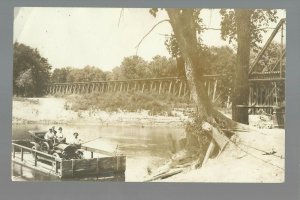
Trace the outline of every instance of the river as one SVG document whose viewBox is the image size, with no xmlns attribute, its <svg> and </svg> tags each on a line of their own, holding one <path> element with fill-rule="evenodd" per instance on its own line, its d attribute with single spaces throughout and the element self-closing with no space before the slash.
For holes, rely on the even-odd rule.
<svg viewBox="0 0 300 200">
<path fill-rule="evenodd" d="M 56 130 L 60 126 L 62 126 L 64 135 L 67 139 L 67 141 L 71 138 L 73 133 L 77 131 L 80 135 L 80 138 L 84 141 L 96 140 L 92 142 L 97 142 L 97 141 L 105 138 L 105 142 L 118 145 L 118 151 L 127 157 L 126 163 L 125 182 L 136 182 L 143 181 L 147 174 L 149 169 L 154 169 L 165 162 L 169 157 L 168 149 L 169 143 L 166 137 L 171 134 L 172 138 L 177 141 L 184 136 L 184 128 L 166 127 L 147 127 L 129 126 L 125 127 L 121 126 L 111 126 L 89 125 L 56 125 Z M 15 180 L 30 180 L 34 181 L 39 180 L 53 180 L 50 176 L 39 173 L 28 168 L 13 164 L 12 167 L 12 175 Z M 28 130 L 46 130 L 52 126 L 50 125 L 29 124 L 31 125 L 13 125 L 13 139 L 28 139 L 29 137 Z"/>
</svg>

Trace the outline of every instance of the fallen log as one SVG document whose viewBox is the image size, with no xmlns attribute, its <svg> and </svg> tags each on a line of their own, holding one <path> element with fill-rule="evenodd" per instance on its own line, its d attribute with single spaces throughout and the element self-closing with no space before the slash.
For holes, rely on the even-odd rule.
<svg viewBox="0 0 300 200">
<path fill-rule="evenodd" d="M 202 125 L 202 129 L 210 134 L 210 135 L 216 143 L 220 149 L 220 154 L 224 148 L 229 141 L 229 138 L 228 138 L 223 134 L 220 133 L 218 129 L 214 127 L 210 124 L 208 122 L 204 122 Z"/>
<path fill-rule="evenodd" d="M 174 170 L 160 174 L 161 175 L 157 175 L 151 178 L 144 181 L 144 182 L 148 182 L 156 180 L 163 179 L 167 178 L 180 173 L 184 170 L 182 169 L 177 169 L 175 170 Z"/>
</svg>

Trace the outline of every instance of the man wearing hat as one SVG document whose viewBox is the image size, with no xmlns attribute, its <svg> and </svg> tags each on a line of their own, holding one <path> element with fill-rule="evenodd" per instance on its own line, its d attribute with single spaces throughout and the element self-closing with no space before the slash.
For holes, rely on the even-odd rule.
<svg viewBox="0 0 300 200">
<path fill-rule="evenodd" d="M 48 132 L 44 135 L 44 139 L 49 140 L 53 140 L 54 136 L 53 130 L 51 127 Z"/>
<path fill-rule="evenodd" d="M 83 141 L 84 140 L 81 140 L 78 136 L 80 135 L 76 132 L 74 132 L 73 135 L 74 136 L 71 142 L 71 144 L 77 145 L 81 145 Z"/>
</svg>

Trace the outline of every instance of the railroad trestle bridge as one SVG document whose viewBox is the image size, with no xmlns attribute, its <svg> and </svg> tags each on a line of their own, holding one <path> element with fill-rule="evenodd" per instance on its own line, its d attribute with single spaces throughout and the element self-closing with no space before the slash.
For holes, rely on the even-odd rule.
<svg viewBox="0 0 300 200">
<path fill-rule="evenodd" d="M 83 94 L 92 93 L 99 92 L 97 93 L 116 92 L 142 92 L 140 93 L 149 92 L 154 92 L 160 94 L 167 94 L 167 93 L 179 96 L 180 97 L 184 96 L 189 95 L 189 89 L 186 80 L 182 77 L 166 77 L 164 78 L 135 79 L 121 80 L 100 81 L 82 82 L 60 83 L 54 83 L 49 86 L 48 90 L 50 94 Z M 216 95 L 218 84 L 227 76 L 219 75 L 204 75 L 205 83 L 206 88 L 207 86 L 208 94 L 212 97 Z"/>
<path fill-rule="evenodd" d="M 58 94 L 62 95 L 79 94 L 99 93 L 116 92 L 139 92 L 143 93 L 152 92 L 159 94 L 171 94 L 180 97 L 190 97 L 189 87 L 184 77 L 167 77 L 165 78 L 135 79 L 123 80 L 100 81 L 84 82 L 56 83 L 51 84 L 48 89 L 49 94 L 53 95 Z M 282 93 L 284 92 L 285 78 L 281 78 L 280 72 L 274 71 L 275 72 L 253 73 L 249 81 L 249 108 L 252 108 L 254 113 L 259 109 L 263 109 L 268 113 L 272 113 L 273 107 L 283 104 Z M 224 75 L 204 75 L 203 77 L 205 86 L 209 97 L 210 97 L 213 102 L 222 99 L 224 100 L 224 95 L 230 101 L 229 89 L 230 85 L 228 82 L 231 77 Z"/>
</svg>

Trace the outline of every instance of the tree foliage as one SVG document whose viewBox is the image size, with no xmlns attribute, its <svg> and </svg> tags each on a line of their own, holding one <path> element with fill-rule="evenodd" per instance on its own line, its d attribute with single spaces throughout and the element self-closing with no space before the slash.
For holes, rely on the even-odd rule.
<svg viewBox="0 0 300 200">
<path fill-rule="evenodd" d="M 270 28 L 270 22 L 277 22 L 278 17 L 277 14 L 277 10 L 275 9 L 251 9 L 253 10 L 248 10 L 251 12 L 250 21 L 251 43 L 250 44 L 253 51 L 258 52 L 259 48 L 258 44 L 262 43 L 263 39 L 263 33 L 267 32 L 268 28 Z M 222 9 L 221 8 L 220 13 L 222 17 L 221 24 L 221 38 L 224 40 L 228 40 L 230 44 L 231 43 L 237 41 L 237 30 L 236 15 L 236 11 L 233 9 Z"/>
<path fill-rule="evenodd" d="M 82 69 L 80 69 L 72 67 L 66 67 L 58 69 L 58 68 L 54 70 L 51 77 L 51 81 L 54 83 L 71 82 L 83 82 L 98 81 L 102 81 L 106 80 L 106 74 L 99 68 L 92 66 L 87 66 Z"/>
<path fill-rule="evenodd" d="M 170 58 L 165 58 L 167 57 L 156 55 L 158 56 L 153 57 L 152 61 L 149 62 L 149 70 L 150 74 L 148 75 L 152 78 L 167 77 L 173 77 L 178 76 L 177 71 L 176 65 L 176 61 L 174 59 Z"/>
<path fill-rule="evenodd" d="M 40 96 L 45 95 L 47 91 L 47 87 L 50 79 L 50 74 L 51 66 L 48 62 L 46 58 L 42 57 L 37 49 L 34 49 L 26 45 L 16 42 L 13 47 L 14 51 L 13 58 L 13 92 L 15 95 L 30 96 Z"/>
<path fill-rule="evenodd" d="M 146 78 L 149 73 L 148 63 L 142 58 L 138 56 L 132 56 L 128 57 L 125 57 L 120 66 L 121 76 L 121 78 L 127 79 L 131 79 Z"/>
</svg>

